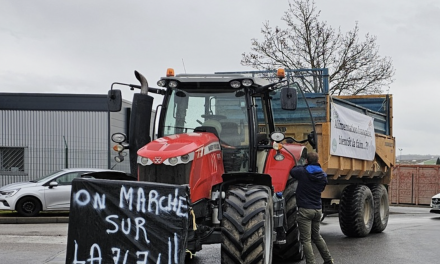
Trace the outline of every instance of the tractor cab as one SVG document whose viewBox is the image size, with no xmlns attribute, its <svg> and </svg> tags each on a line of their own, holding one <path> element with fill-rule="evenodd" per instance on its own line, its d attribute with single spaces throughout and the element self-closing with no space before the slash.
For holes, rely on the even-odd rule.
<svg viewBox="0 0 440 264">
<path fill-rule="evenodd" d="M 262 160 L 259 151 L 265 149 L 259 146 L 269 145 L 270 133 L 275 132 L 274 121 L 271 109 L 271 96 L 279 91 L 266 79 L 250 77 L 238 74 L 184 74 L 174 75 L 173 71 L 169 70 L 167 76 L 160 79 L 157 85 L 168 89 L 164 99 L 159 121 L 158 132 L 158 138 L 186 133 L 199 132 L 209 132 L 218 137 L 223 152 L 224 168 L 226 173 L 237 172 L 258 172 L 259 168 L 257 160 Z M 284 101 L 296 100 L 296 95 L 291 97 L 285 96 Z M 279 78 L 283 78 L 282 72 Z"/>
</svg>

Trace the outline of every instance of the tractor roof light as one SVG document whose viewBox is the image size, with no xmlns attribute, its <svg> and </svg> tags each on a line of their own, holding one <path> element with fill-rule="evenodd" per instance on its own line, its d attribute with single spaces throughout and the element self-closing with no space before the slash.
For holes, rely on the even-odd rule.
<svg viewBox="0 0 440 264">
<path fill-rule="evenodd" d="M 171 80 L 168 84 L 169 87 L 172 88 L 176 88 L 178 86 L 178 82 L 174 80 Z"/>
<path fill-rule="evenodd" d="M 166 85 L 166 80 L 161 79 L 161 80 L 158 81 L 157 84 L 159 87 L 165 87 Z"/>
<path fill-rule="evenodd" d="M 277 77 L 281 79 L 285 78 L 285 70 L 281 68 L 277 70 Z"/>
<path fill-rule="evenodd" d="M 230 82 L 230 86 L 235 89 L 237 89 L 241 87 L 241 82 L 237 80 L 232 81 Z"/>
<path fill-rule="evenodd" d="M 246 87 L 249 87 L 253 85 L 253 81 L 249 79 L 246 79 L 242 81 L 242 85 Z"/>
<path fill-rule="evenodd" d="M 175 75 L 174 69 L 172 68 L 168 68 L 166 72 L 166 77 L 174 77 Z"/>
</svg>

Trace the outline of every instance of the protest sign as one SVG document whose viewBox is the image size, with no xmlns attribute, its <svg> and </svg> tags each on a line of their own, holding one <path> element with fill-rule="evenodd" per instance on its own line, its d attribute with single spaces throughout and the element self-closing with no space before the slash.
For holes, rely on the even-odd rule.
<svg viewBox="0 0 440 264">
<path fill-rule="evenodd" d="M 70 209 L 67 248 L 66 263 L 77 264 L 102 264 L 106 263 L 119 264 L 133 263 L 176 264 L 184 263 L 188 227 L 189 193 L 188 187 L 179 185 L 149 183 L 145 182 L 87 179 L 75 179 L 72 183 L 71 205 Z"/>
<path fill-rule="evenodd" d="M 342 106 L 331 103 L 331 130 L 330 153 L 331 155 L 347 157 L 371 161 L 374 159 L 376 146 L 375 139 L 374 124 L 374 120 L 373 118 Z"/>
</svg>

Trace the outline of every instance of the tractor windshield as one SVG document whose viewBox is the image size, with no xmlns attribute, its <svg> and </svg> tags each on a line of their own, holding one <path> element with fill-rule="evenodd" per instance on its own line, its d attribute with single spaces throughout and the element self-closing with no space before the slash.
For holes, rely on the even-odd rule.
<svg viewBox="0 0 440 264">
<path fill-rule="evenodd" d="M 221 87 L 221 90 L 217 87 L 205 87 L 201 89 L 197 87 L 185 87 L 185 90 L 173 89 L 169 97 L 162 127 L 164 136 L 193 132 L 197 127 L 213 127 L 216 131 L 222 145 L 228 147 L 223 147 L 224 157 L 228 157 L 225 152 L 228 149 L 234 150 L 236 155 L 247 158 L 249 150 L 249 139 L 246 131 L 248 131 L 248 118 L 247 114 L 246 101 L 243 90 Z M 225 159 L 225 170 L 230 172 L 247 171 L 248 162 L 244 161 L 235 166 L 228 166 Z M 231 157 L 234 155 L 227 155 Z"/>
</svg>

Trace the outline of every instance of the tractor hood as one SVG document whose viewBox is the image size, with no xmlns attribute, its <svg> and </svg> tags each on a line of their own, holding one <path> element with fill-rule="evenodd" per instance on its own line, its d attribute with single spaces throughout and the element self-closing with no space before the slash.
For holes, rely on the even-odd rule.
<svg viewBox="0 0 440 264">
<path fill-rule="evenodd" d="M 197 152 L 197 157 L 200 157 L 212 151 L 220 149 L 219 139 L 214 134 L 207 132 L 196 132 L 198 133 L 179 134 L 163 137 L 152 141 L 137 151 L 138 156 L 148 158 L 151 163 L 160 164 L 173 157 L 180 157 L 180 156 Z M 193 158 L 194 154 L 192 154 Z"/>
</svg>

